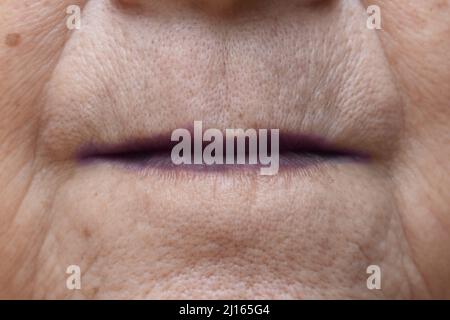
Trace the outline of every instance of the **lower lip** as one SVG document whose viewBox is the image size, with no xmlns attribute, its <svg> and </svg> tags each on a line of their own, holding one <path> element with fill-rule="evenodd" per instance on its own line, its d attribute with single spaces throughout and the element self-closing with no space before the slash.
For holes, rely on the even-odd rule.
<svg viewBox="0 0 450 320">
<path fill-rule="evenodd" d="M 102 156 L 80 159 L 80 164 L 109 163 L 119 166 L 128 170 L 140 171 L 151 170 L 164 170 L 169 171 L 176 170 L 209 173 L 215 173 L 247 170 L 245 171 L 258 170 L 263 167 L 268 167 L 268 165 L 256 164 L 194 164 L 186 164 L 176 165 L 173 163 L 169 154 L 160 153 L 162 154 L 153 154 L 149 157 L 136 155 L 127 157 L 119 156 Z M 362 162 L 367 159 L 356 156 L 349 157 L 345 156 L 329 159 L 313 154 L 298 154 L 290 152 L 280 154 L 279 159 L 279 170 L 288 170 L 303 169 L 320 166 L 320 165 L 329 162 L 338 163 L 347 162 Z"/>
</svg>

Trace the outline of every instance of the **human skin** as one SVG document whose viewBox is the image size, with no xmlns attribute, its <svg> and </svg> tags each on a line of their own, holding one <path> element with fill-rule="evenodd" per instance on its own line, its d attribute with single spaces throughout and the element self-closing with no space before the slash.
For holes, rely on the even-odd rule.
<svg viewBox="0 0 450 320">
<path fill-rule="evenodd" d="M 450 298 L 450 56 L 450 0 L 309 1 L 293 0 L 267 1 L 185 1 L 179 0 L 129 1 L 120 5 L 109 1 L 83 1 L 6 0 L 0 2 L 0 298 L 182 298 L 251 299 L 270 298 Z M 336 145 L 370 154 L 370 161 L 329 161 L 316 167 L 281 170 L 278 175 L 266 177 L 249 170 L 222 172 L 163 171 L 149 168 L 143 172 L 125 169 L 104 161 L 81 165 L 76 158 L 77 150 L 87 143 L 110 144 L 137 137 L 150 137 L 192 124 L 195 119 L 212 128 L 273 128 L 322 136 Z M 80 4 L 83 13 L 81 30 L 69 31 L 66 27 L 66 6 Z M 76 264 L 82 269 L 82 290 L 66 289 L 66 267 Z M 366 26 L 368 4 L 380 5 L 383 30 L 369 30 Z M 368 290 L 366 267 L 378 264 L 382 272 L 382 290 Z"/>
</svg>

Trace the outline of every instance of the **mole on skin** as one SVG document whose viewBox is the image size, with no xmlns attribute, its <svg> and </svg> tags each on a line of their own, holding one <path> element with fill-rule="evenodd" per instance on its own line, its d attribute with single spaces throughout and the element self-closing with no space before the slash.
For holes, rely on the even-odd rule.
<svg viewBox="0 0 450 320">
<path fill-rule="evenodd" d="M 7 35 L 5 39 L 5 44 L 10 47 L 14 47 L 18 45 L 20 43 L 21 39 L 21 38 L 20 34 L 16 33 L 7 34 Z"/>
</svg>

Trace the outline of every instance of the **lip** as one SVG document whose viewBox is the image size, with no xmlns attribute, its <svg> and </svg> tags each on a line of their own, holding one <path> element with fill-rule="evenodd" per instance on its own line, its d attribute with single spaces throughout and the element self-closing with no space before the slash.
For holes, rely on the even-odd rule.
<svg viewBox="0 0 450 320">
<path fill-rule="evenodd" d="M 171 150 L 178 142 L 171 141 L 169 133 L 148 137 L 128 138 L 118 143 L 104 144 L 89 143 L 82 146 L 76 154 L 76 161 L 81 165 L 85 165 L 102 162 L 117 164 L 128 169 L 141 170 L 148 168 L 162 170 L 184 170 L 204 172 L 222 172 L 232 170 L 248 170 L 261 168 L 262 164 L 250 165 L 247 160 L 245 164 L 187 164 L 175 165 L 171 159 Z M 339 147 L 319 136 L 289 132 L 280 132 L 279 149 L 279 165 L 281 170 L 303 168 L 328 162 L 368 162 L 372 158 L 369 154 L 355 150 Z M 209 142 L 203 142 L 203 150 Z M 270 139 L 268 147 L 270 151 Z M 246 148 L 248 151 L 248 140 Z"/>
</svg>

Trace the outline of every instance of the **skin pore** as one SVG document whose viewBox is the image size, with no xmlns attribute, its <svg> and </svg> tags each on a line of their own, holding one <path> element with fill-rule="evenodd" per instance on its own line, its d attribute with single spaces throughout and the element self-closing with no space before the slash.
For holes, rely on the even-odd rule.
<svg viewBox="0 0 450 320">
<path fill-rule="evenodd" d="M 333 0 L 228 1 L 173 0 L 85 1 L 7 0 L 0 2 L 0 252 L 0 298 L 296 298 L 450 298 L 450 164 L 450 59 L 450 0 L 347 1 Z M 340 148 L 371 155 L 367 162 L 325 160 L 315 167 L 281 170 L 276 176 L 264 177 L 249 171 L 226 173 L 217 172 L 161 171 L 156 168 L 136 171 L 119 168 L 107 160 L 80 166 L 76 154 L 87 145 L 117 145 L 133 139 L 150 139 L 193 123 L 200 119 L 208 128 L 280 128 L 280 132 L 317 136 Z M 82 8 L 82 29 L 69 31 L 66 26 L 66 7 L 76 4 Z M 76 264 L 82 269 L 82 290 L 66 289 L 66 267 Z M 383 30 L 368 30 L 366 8 L 372 3 L 381 7 Z M 368 290 L 366 268 L 378 264 L 382 271 L 382 290 Z"/>
</svg>

